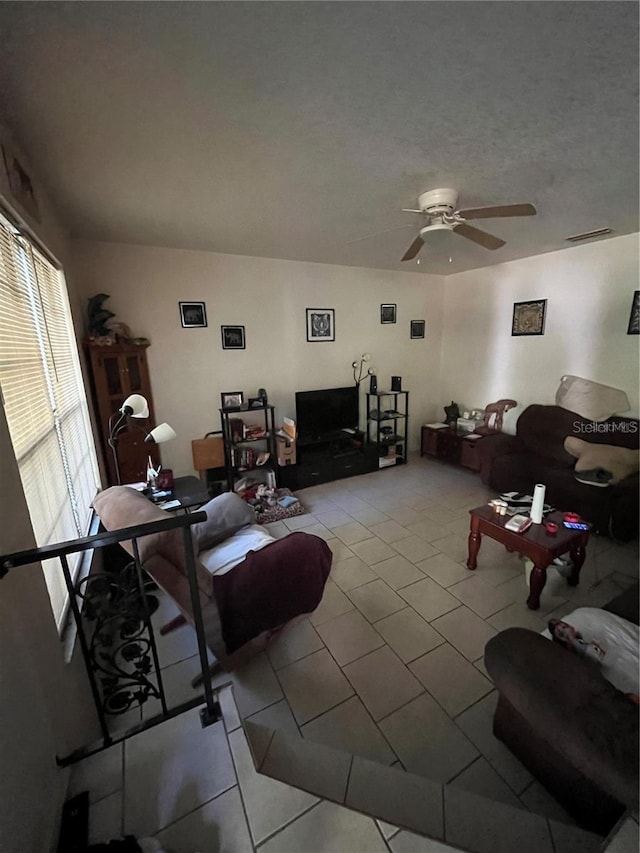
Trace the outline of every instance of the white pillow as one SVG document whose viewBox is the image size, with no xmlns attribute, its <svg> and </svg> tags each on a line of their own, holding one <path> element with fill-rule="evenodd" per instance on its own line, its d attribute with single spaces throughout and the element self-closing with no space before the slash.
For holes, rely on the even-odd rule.
<svg viewBox="0 0 640 853">
<path fill-rule="evenodd" d="M 603 676 L 622 692 L 640 694 L 640 655 L 639 651 L 640 635 L 640 627 L 617 615 L 598 608 L 583 607 L 575 610 L 563 617 L 562 621 L 569 623 L 580 633 L 586 642 L 594 642 L 605 651 L 605 656 L 600 666 Z M 551 640 L 551 635 L 546 628 L 542 634 Z"/>
<path fill-rule="evenodd" d="M 223 575 L 243 561 L 249 550 L 257 551 L 276 540 L 272 537 L 264 527 L 256 524 L 252 524 L 239 530 L 232 536 L 216 546 L 199 553 L 197 558 L 212 575 Z"/>
</svg>

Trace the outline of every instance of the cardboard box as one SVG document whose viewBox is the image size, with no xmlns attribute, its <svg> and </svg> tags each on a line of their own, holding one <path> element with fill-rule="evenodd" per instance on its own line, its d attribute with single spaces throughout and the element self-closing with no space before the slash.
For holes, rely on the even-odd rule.
<svg viewBox="0 0 640 853">
<path fill-rule="evenodd" d="M 204 471 L 208 469 L 222 467 L 225 465 L 224 447 L 223 441 L 221 436 L 212 436 L 202 439 L 197 439 L 192 441 L 192 446 L 193 466 L 196 471 Z"/>
<path fill-rule="evenodd" d="M 283 437 L 277 435 L 277 453 L 278 465 L 281 466 L 296 465 L 296 446 L 295 442 Z"/>
</svg>

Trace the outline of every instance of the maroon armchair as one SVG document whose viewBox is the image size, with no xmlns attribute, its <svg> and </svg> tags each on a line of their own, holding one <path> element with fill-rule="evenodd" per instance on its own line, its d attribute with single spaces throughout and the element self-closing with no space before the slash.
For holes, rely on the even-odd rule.
<svg viewBox="0 0 640 853">
<path fill-rule="evenodd" d="M 206 643 L 221 667 L 228 672 L 265 647 L 271 637 L 296 616 L 311 612 L 319 605 L 331 567 L 332 553 L 324 539 L 298 531 L 255 551 L 249 550 L 241 562 L 222 575 L 211 575 L 197 557 L 199 553 L 231 536 L 249 520 L 245 517 L 246 505 L 237 495 L 227 493 L 214 498 L 203 508 L 208 520 L 194 527 L 195 570 L 201 605 Z M 172 530 L 146 536 L 139 541 L 142 567 L 175 602 L 185 620 L 193 625 L 193 613 L 181 530 Z M 99 493 L 92 503 L 105 529 L 112 530 L 165 518 L 166 513 L 136 490 L 117 485 Z M 131 544 L 123 541 L 122 546 L 131 554 Z"/>
</svg>

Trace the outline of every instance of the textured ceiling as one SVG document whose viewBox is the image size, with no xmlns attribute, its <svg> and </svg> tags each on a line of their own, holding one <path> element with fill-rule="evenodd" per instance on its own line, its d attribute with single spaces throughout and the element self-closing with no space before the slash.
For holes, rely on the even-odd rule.
<svg viewBox="0 0 640 853">
<path fill-rule="evenodd" d="M 34 165 L 75 237 L 421 272 L 449 273 L 563 248 L 569 235 L 609 225 L 616 235 L 638 231 L 638 3 L 632 2 L 255 2 L 0 3 L 0 101 L 8 125 Z M 491 252 L 450 233 L 433 234 L 416 262 L 399 263 L 402 255 L 417 233 L 421 219 L 400 209 L 415 206 L 420 192 L 442 186 L 458 188 L 462 207 L 522 202 L 534 202 L 539 216 L 523 219 L 495 219 L 476 224 L 508 241 L 504 248 Z"/>
</svg>

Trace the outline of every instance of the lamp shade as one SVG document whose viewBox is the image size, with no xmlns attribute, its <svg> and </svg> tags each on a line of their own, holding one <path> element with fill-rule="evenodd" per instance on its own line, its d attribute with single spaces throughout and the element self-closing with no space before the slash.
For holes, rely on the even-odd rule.
<svg viewBox="0 0 640 853">
<path fill-rule="evenodd" d="M 170 425 L 165 422 L 159 425 L 149 432 L 145 438 L 145 442 L 151 442 L 159 444 L 176 438 L 176 433 Z"/>
<path fill-rule="evenodd" d="M 128 416 L 136 418 L 149 418 L 149 410 L 147 401 L 144 396 L 137 394 L 133 394 L 126 398 L 120 410 L 121 413 Z"/>
</svg>

